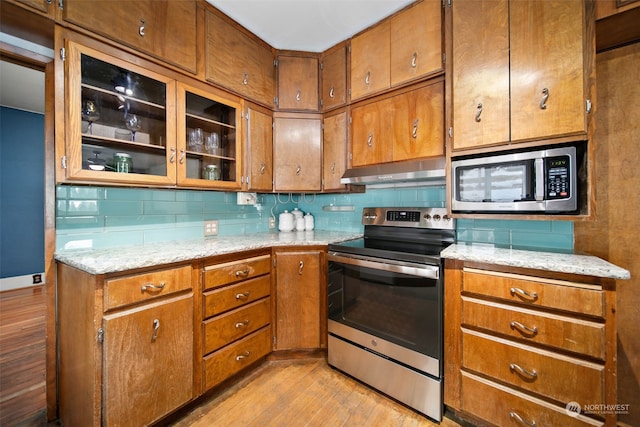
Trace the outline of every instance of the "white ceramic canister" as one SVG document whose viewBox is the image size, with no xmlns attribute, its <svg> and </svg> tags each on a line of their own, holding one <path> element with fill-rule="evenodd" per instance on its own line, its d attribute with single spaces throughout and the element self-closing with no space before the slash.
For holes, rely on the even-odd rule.
<svg viewBox="0 0 640 427">
<path fill-rule="evenodd" d="M 310 213 L 306 213 L 304 217 L 305 230 L 310 231 L 314 229 L 314 218 Z"/>
<path fill-rule="evenodd" d="M 291 231 L 293 230 L 295 225 L 294 222 L 294 215 L 286 210 L 280 214 L 279 217 L 279 223 L 278 227 L 280 231 Z"/>
<path fill-rule="evenodd" d="M 297 220 L 298 218 L 302 218 L 304 214 L 302 211 L 297 208 L 294 208 L 292 212 L 291 212 L 294 216 L 294 220 Z"/>
<path fill-rule="evenodd" d="M 297 217 L 295 221 L 296 225 L 295 227 L 297 231 L 304 231 L 305 229 L 305 221 L 303 217 Z"/>
</svg>

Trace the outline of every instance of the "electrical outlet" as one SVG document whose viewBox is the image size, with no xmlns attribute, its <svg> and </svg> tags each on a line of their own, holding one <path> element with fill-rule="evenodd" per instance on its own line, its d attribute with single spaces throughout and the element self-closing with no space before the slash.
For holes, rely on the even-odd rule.
<svg viewBox="0 0 640 427">
<path fill-rule="evenodd" d="M 276 222 L 275 217 L 269 217 L 269 229 L 275 229 L 276 227 Z"/>
<path fill-rule="evenodd" d="M 207 220 L 205 221 L 204 222 L 204 236 L 216 236 L 218 233 L 218 221 L 216 220 Z"/>
<path fill-rule="evenodd" d="M 242 192 L 238 192 L 237 195 L 237 205 L 255 205 L 257 202 L 257 193 Z"/>
</svg>

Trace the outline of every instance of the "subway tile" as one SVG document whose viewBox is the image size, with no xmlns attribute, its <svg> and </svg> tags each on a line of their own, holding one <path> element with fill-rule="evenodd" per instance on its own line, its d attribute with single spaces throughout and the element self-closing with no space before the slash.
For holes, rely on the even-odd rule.
<svg viewBox="0 0 640 427">
<path fill-rule="evenodd" d="M 105 189 L 101 187 L 77 186 L 72 186 L 67 188 L 67 195 L 68 199 L 90 199 L 103 200 L 105 197 Z"/>
<path fill-rule="evenodd" d="M 197 214 L 203 211 L 201 202 L 188 202 L 166 201 L 143 201 L 143 212 L 145 215 L 166 214 L 184 215 L 185 214 Z"/>
<path fill-rule="evenodd" d="M 106 200 L 99 203 L 99 210 L 101 215 L 111 215 L 124 216 L 126 215 L 133 216 L 143 215 L 143 202 L 134 200 Z"/>
<path fill-rule="evenodd" d="M 109 228 L 109 230 L 128 229 L 140 229 L 161 228 L 165 228 L 168 226 L 174 227 L 176 224 L 176 217 L 173 215 L 132 215 L 128 216 L 110 215 L 105 217 L 105 226 Z"/>
<path fill-rule="evenodd" d="M 146 244 L 175 241 L 200 239 L 204 238 L 204 231 L 202 225 L 198 226 L 194 226 L 190 227 L 184 227 L 161 230 L 145 230 L 144 233 L 143 243 Z"/>
</svg>

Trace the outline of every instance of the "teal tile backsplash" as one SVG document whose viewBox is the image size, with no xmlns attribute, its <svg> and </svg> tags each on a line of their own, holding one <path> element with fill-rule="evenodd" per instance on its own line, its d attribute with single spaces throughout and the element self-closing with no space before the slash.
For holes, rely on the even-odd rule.
<svg viewBox="0 0 640 427">
<path fill-rule="evenodd" d="M 199 190 L 147 189 L 73 186 L 60 185 L 57 189 L 56 207 L 57 249 L 100 248 L 158 243 L 179 240 L 203 239 L 203 221 L 212 219 L 219 220 L 219 235 L 240 235 L 269 231 L 269 217 L 297 207 L 314 215 L 316 229 L 362 232 L 361 211 L 366 206 L 391 206 L 408 207 L 415 206 L 446 207 L 445 187 L 430 187 L 379 189 L 367 189 L 366 193 L 301 195 L 297 194 L 259 194 L 257 205 L 237 205 L 236 193 Z M 536 248 L 571 250 L 573 246 L 573 222 L 567 221 L 467 220 L 457 220 L 457 237 L 459 241 L 527 246 Z M 323 206 L 352 206 L 352 211 L 325 211 Z"/>
</svg>

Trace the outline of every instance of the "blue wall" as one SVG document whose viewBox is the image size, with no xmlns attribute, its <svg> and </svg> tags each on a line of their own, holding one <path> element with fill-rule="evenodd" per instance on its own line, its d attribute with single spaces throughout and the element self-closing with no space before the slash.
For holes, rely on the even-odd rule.
<svg viewBox="0 0 640 427">
<path fill-rule="evenodd" d="M 218 219 L 220 235 L 248 234 L 269 231 L 269 216 L 277 216 L 285 209 L 299 208 L 314 215 L 316 229 L 361 232 L 360 218 L 363 206 L 416 206 L 445 207 L 445 187 L 378 189 L 368 189 L 366 193 L 313 195 L 260 194 L 256 206 L 237 206 L 236 193 L 196 190 L 177 190 L 68 186 L 57 186 L 57 249 L 98 248 L 158 243 L 176 240 L 203 239 L 203 220 Z M 536 248 L 569 250 L 573 249 L 573 223 L 568 221 L 457 220 L 457 236 L 459 241 L 521 245 Z M 332 212 L 322 210 L 327 205 L 354 206 L 352 212 Z"/>
<path fill-rule="evenodd" d="M 44 119 L 43 115 L 0 106 L 0 278 L 4 278 L 44 272 Z"/>
</svg>

